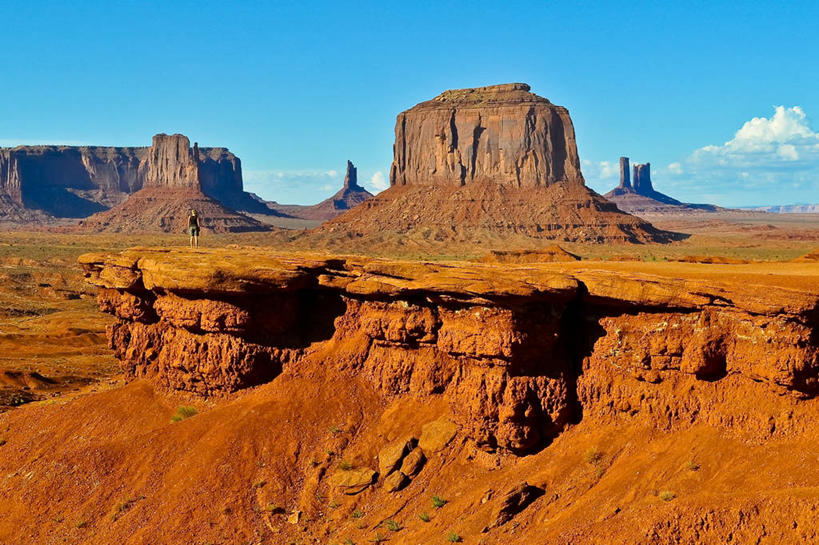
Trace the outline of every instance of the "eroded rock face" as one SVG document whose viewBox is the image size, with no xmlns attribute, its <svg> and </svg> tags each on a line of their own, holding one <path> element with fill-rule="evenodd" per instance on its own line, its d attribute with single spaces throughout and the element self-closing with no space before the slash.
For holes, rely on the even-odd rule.
<svg viewBox="0 0 819 545">
<path fill-rule="evenodd" d="M 157 135 L 154 140 L 160 139 L 162 145 L 154 148 L 146 147 L 66 146 L 20 146 L 13 148 L 0 148 L 0 201 L 10 201 L 23 211 L 17 219 L 22 223 L 38 221 L 35 211 L 53 217 L 78 218 L 85 217 L 120 204 L 131 194 L 149 185 L 190 187 L 184 181 L 191 171 L 190 165 L 173 172 L 175 160 L 184 162 L 182 135 Z M 241 165 L 238 158 L 226 148 L 200 148 L 198 162 L 202 192 L 234 208 L 243 209 L 253 206 L 242 187 Z M 170 170 L 157 170 L 150 184 L 148 180 L 151 160 L 158 165 L 164 163 Z M 263 209 L 258 202 L 256 208 Z"/>
<path fill-rule="evenodd" d="M 145 187 L 188 188 L 200 188 L 199 165 L 199 152 L 197 144 L 194 154 L 191 149 L 190 142 L 186 136 L 179 134 L 169 135 L 162 133 L 154 136 L 151 148 L 148 153 L 148 172 Z"/>
<path fill-rule="evenodd" d="M 394 156 L 390 178 L 391 185 L 424 184 L 465 184 L 478 181 L 521 187 L 545 186 L 558 181 L 570 181 L 583 184 L 572 123 L 567 110 L 531 93 L 528 85 L 519 83 L 447 91 L 400 114 L 396 120 Z"/>
<path fill-rule="evenodd" d="M 665 428 L 684 427 L 703 420 L 756 436 L 771 426 L 732 414 L 703 410 L 717 400 L 742 396 L 742 384 L 763 384 L 773 396 L 814 397 L 819 391 L 819 282 L 768 274 L 770 268 L 733 282 L 596 269 L 564 264 L 512 265 L 409 263 L 347 258 L 307 258 L 250 251 L 237 255 L 222 250 L 202 252 L 193 264 L 185 252 L 142 250 L 111 256 L 89 254 L 81 259 L 89 281 L 101 287 L 100 307 L 118 318 L 109 331 L 111 344 L 128 378 L 146 377 L 165 387 L 207 394 L 232 391 L 268 381 L 283 371 L 327 365 L 366 379 L 385 396 L 439 397 L 448 400 L 453 421 L 444 426 L 442 449 L 456 434 L 488 449 L 528 452 L 555 437 L 577 418 L 641 417 Z M 402 455 L 411 447 L 401 443 Z"/>
</svg>

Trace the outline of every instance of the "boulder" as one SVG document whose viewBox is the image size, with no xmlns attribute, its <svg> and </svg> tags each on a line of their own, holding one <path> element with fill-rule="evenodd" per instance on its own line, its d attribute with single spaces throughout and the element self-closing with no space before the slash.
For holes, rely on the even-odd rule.
<svg viewBox="0 0 819 545">
<path fill-rule="evenodd" d="M 379 466 L 379 471 L 382 476 L 386 476 L 400 467 L 402 460 L 417 444 L 417 439 L 410 437 L 395 442 L 382 449 L 378 454 Z"/>
<path fill-rule="evenodd" d="M 374 483 L 377 477 L 377 473 L 371 469 L 367 468 L 354 468 L 347 470 L 339 470 L 330 478 L 330 484 L 341 492 L 348 495 L 354 495 L 360 493 Z"/>
<path fill-rule="evenodd" d="M 514 516 L 522 511 L 536 499 L 545 493 L 544 489 L 530 485 L 526 481 L 508 490 L 500 499 L 498 505 L 493 514 L 493 526 L 499 526 L 504 524 L 511 520 Z"/>
<path fill-rule="evenodd" d="M 388 492 L 395 492 L 405 487 L 410 481 L 407 475 L 399 471 L 390 474 L 384 481 L 383 488 Z"/>
<path fill-rule="evenodd" d="M 426 458 L 421 448 L 414 448 L 410 453 L 405 456 L 399 472 L 409 477 L 413 477 L 421 471 L 426 460 Z"/>
<path fill-rule="evenodd" d="M 428 423 L 423 426 L 419 441 L 419 446 L 424 452 L 431 453 L 439 451 L 446 447 L 455 436 L 457 431 L 457 425 L 444 416 L 436 420 Z"/>
</svg>

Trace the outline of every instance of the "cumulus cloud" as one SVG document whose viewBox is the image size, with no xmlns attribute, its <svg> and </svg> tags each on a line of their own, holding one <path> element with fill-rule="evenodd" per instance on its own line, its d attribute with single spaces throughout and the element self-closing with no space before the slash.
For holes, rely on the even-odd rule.
<svg viewBox="0 0 819 545">
<path fill-rule="evenodd" d="M 819 202 L 819 133 L 812 128 L 806 113 L 800 106 L 776 106 L 771 117 L 755 117 L 743 123 L 729 140 L 721 144 L 704 145 L 666 166 L 652 165 L 652 179 L 656 189 L 688 202 L 705 202 L 728 206 L 783 204 L 799 202 Z M 596 162 L 584 160 L 581 165 L 588 184 L 600 192 L 605 192 L 616 185 L 619 172 L 618 163 L 609 161 Z"/>
<path fill-rule="evenodd" d="M 694 190 L 706 181 L 711 192 L 716 192 L 724 202 L 717 204 L 781 204 L 787 201 L 819 201 L 819 134 L 812 129 L 805 111 L 799 106 L 776 106 L 771 117 L 755 117 L 743 124 L 728 141 L 720 145 L 707 145 L 696 150 L 683 160 L 681 167 L 687 175 L 677 183 L 682 190 Z"/>
<path fill-rule="evenodd" d="M 380 191 L 387 189 L 389 187 L 389 183 L 386 178 L 384 173 L 379 170 L 374 173 L 370 179 L 368 184 L 373 190 Z"/>
</svg>

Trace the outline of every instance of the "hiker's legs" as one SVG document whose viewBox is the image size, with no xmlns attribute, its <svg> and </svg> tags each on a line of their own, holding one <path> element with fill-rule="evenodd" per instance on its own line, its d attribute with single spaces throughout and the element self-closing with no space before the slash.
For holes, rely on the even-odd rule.
<svg viewBox="0 0 819 545">
<path fill-rule="evenodd" d="M 193 240 L 194 240 L 194 244 L 195 248 L 198 248 L 199 244 L 198 241 L 199 237 L 198 234 L 196 235 L 194 235 Z"/>
<path fill-rule="evenodd" d="M 189 244 L 190 248 L 193 248 L 194 244 L 194 237 L 191 233 Z"/>
</svg>

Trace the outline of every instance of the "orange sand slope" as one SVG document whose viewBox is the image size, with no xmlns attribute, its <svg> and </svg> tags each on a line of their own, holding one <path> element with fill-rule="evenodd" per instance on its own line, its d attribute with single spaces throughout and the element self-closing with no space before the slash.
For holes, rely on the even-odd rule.
<svg viewBox="0 0 819 545">
<path fill-rule="evenodd" d="M 37 403 L 0 415 L 0 497 L 6 516 L 0 519 L 0 543 L 368 543 L 601 543 L 809 543 L 819 539 L 814 521 L 819 502 L 819 400 L 819 263 L 736 264 L 571 262 L 527 264 L 434 263 L 281 253 L 243 248 L 201 251 L 137 249 L 114 255 L 89 253 L 80 260 L 90 281 L 100 287 L 100 306 L 115 317 L 109 340 L 130 384 L 122 388 L 50 404 Z M 194 405 L 199 414 L 171 423 L 178 405 Z"/>
</svg>

